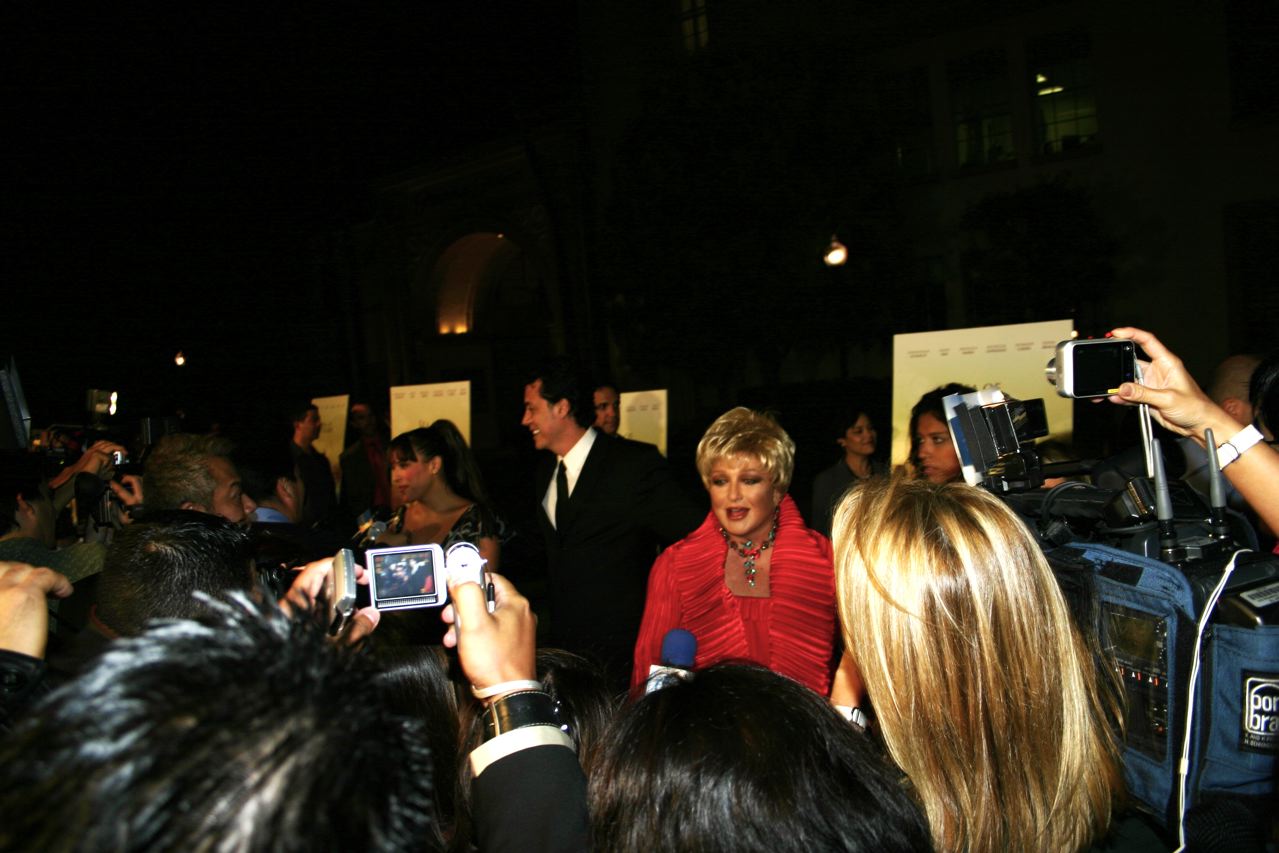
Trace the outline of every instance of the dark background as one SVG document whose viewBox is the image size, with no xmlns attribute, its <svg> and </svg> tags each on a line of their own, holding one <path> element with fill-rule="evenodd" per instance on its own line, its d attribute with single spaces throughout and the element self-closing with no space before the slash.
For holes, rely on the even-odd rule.
<svg viewBox="0 0 1279 853">
<path fill-rule="evenodd" d="M 329 383 L 344 391 L 349 381 L 348 343 L 323 285 L 327 240 L 370 215 L 370 182 L 552 114 L 572 99 L 576 70 L 573 5 L 557 0 L 537 3 L 267 4 L 254 10 L 182 4 L 129 4 L 128 8 L 8 6 L 4 20 L 5 138 L 2 241 L 4 354 L 15 355 L 36 424 L 83 419 L 84 388 L 121 389 L 122 403 L 135 414 L 159 413 L 174 398 L 231 404 L 236 396 L 324 393 Z M 180 371 L 172 360 L 179 350 L 189 359 Z"/>
</svg>

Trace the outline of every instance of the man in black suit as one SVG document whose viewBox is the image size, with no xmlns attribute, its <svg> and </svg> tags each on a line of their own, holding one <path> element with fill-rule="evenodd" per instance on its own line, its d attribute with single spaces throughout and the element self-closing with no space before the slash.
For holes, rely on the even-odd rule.
<svg viewBox="0 0 1279 853">
<path fill-rule="evenodd" d="M 672 544 L 699 525 L 704 515 L 675 484 L 663 458 L 652 445 L 621 438 L 606 438 L 594 428 L 594 385 L 558 360 L 541 369 L 525 388 L 523 425 L 530 430 L 536 448 L 549 451 L 538 463 L 535 494 L 542 507 L 538 517 L 546 540 L 552 609 L 550 629 L 552 645 L 598 656 L 619 684 L 628 681 L 634 645 L 645 602 L 648 573 L 661 545 Z"/>
</svg>

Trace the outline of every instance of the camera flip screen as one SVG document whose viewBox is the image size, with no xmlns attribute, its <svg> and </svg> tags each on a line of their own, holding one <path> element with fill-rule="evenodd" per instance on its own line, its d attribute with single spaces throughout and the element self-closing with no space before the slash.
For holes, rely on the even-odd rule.
<svg viewBox="0 0 1279 853">
<path fill-rule="evenodd" d="M 371 597 L 374 606 L 381 610 L 432 607 L 442 605 L 447 595 L 443 579 L 441 550 L 437 545 L 369 550 L 365 555 L 370 564 Z"/>
</svg>

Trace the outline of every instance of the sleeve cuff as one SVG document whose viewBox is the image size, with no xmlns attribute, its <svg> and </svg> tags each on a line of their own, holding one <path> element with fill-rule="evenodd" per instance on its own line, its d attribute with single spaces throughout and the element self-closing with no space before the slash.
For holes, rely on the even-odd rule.
<svg viewBox="0 0 1279 853">
<path fill-rule="evenodd" d="M 478 777 L 492 764 L 503 758 L 522 750 L 540 746 L 561 746 L 574 751 L 574 745 L 572 739 L 557 727 L 546 725 L 537 725 L 517 729 L 500 735 L 482 744 L 470 753 L 470 760 L 474 777 Z"/>
</svg>

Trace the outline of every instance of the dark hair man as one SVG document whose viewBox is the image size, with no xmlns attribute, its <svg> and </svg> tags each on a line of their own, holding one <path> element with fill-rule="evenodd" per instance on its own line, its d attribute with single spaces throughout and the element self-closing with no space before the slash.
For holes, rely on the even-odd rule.
<svg viewBox="0 0 1279 853">
<path fill-rule="evenodd" d="M 53 694 L 15 729 L 0 752 L 0 848 L 149 850 L 208 849 L 265 850 L 269 849 L 430 850 L 444 847 L 431 805 L 432 778 L 424 720 L 403 718 L 386 710 L 369 687 L 377 673 L 363 654 L 329 641 L 314 620 L 286 618 L 272 603 L 252 604 L 243 596 L 234 603 L 208 604 L 211 613 L 200 622 L 181 621 L 153 627 L 141 636 L 121 640 L 84 675 Z"/>
<path fill-rule="evenodd" d="M 610 383 L 606 383 L 596 387 L 593 393 L 593 406 L 595 414 L 594 426 L 607 436 L 613 436 L 617 434 L 620 426 L 619 409 L 619 394 L 617 388 Z"/>
<path fill-rule="evenodd" d="M 653 446 L 625 439 L 601 440 L 594 426 L 593 386 L 564 361 L 555 361 L 538 370 L 525 388 L 523 424 L 530 432 L 536 449 L 549 451 L 538 463 L 535 485 L 540 507 L 539 519 L 546 542 L 552 606 L 552 645 L 600 657 L 618 685 L 626 683 L 645 598 L 648 573 L 660 545 L 678 540 L 700 524 L 702 514 L 674 483 L 665 461 Z"/>
<path fill-rule="evenodd" d="M 318 524 L 331 524 L 336 503 L 336 489 L 331 466 L 326 456 L 314 447 L 314 441 L 319 437 L 323 426 L 317 406 L 309 402 L 295 406 L 289 413 L 292 426 L 292 453 L 305 487 L 302 524 L 309 527 Z"/>
<path fill-rule="evenodd" d="M 191 512 L 162 513 L 156 522 L 136 522 L 120 530 L 108 548 L 102 573 L 97 581 L 95 619 L 110 635 L 137 635 L 150 619 L 192 618 L 207 612 L 207 602 L 195 596 L 197 592 L 215 598 L 253 589 L 255 580 L 251 564 L 248 531 L 217 517 Z"/>
<path fill-rule="evenodd" d="M 275 441 L 260 440 L 247 443 L 238 448 L 236 454 L 237 467 L 240 469 L 244 491 L 257 505 L 253 520 L 257 522 L 289 524 L 301 524 L 306 489 L 288 445 L 284 440 Z"/>
</svg>

